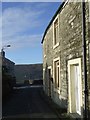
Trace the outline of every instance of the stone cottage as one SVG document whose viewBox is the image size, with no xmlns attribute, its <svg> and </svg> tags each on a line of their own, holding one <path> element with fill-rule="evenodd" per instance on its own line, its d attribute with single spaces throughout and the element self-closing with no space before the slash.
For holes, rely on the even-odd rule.
<svg viewBox="0 0 90 120">
<path fill-rule="evenodd" d="M 88 92 L 90 91 L 90 41 L 89 36 L 90 32 L 89 21 L 89 3 L 85 1 L 84 8 L 82 2 L 68 2 L 68 0 L 64 0 L 66 1 L 62 3 L 58 9 L 47 27 L 43 36 L 42 42 L 43 46 L 43 82 L 44 86 L 43 88 L 46 94 L 51 97 L 52 100 L 60 106 L 67 109 L 67 112 L 73 114 L 80 116 L 78 117 L 83 117 L 84 113 L 83 115 L 84 109 L 87 113 L 87 110 L 84 105 L 89 106 L 90 106 L 90 98 L 88 93 L 88 98 L 87 97 L 86 89 L 85 82 L 87 83 L 88 87 Z M 87 98 L 86 105 L 85 103 L 85 99 Z M 82 42 L 85 41 L 86 45 Z M 85 64 L 85 58 L 86 60 L 86 67 Z M 87 67 L 87 73 L 85 70 Z M 86 74 L 86 80 L 84 79 Z M 85 17 L 83 17 L 85 12 Z M 85 29 L 82 28 L 86 27 L 85 28 Z M 86 53 L 86 54 L 83 53 L 87 52 Z"/>
<path fill-rule="evenodd" d="M 1 69 L 4 69 L 4 67 L 7 68 L 8 72 L 8 74 L 12 76 L 13 77 L 15 77 L 15 73 L 14 69 L 15 63 L 7 58 L 5 56 L 5 52 L 3 50 L 1 53 L 0 51 L 0 55 L 1 63 L 0 63 L 3 68 Z"/>
</svg>

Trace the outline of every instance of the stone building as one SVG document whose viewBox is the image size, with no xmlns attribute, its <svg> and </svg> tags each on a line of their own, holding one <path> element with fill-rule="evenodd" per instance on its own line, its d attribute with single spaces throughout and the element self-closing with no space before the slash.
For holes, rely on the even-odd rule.
<svg viewBox="0 0 90 120">
<path fill-rule="evenodd" d="M 83 117 L 84 108 L 85 104 L 84 99 L 85 99 L 84 88 L 85 84 L 84 75 L 84 65 L 83 60 L 84 62 L 83 53 L 83 47 L 84 49 L 83 42 L 83 30 L 82 25 L 83 27 L 82 12 L 83 14 L 82 6 L 82 2 L 68 2 L 68 0 L 64 0 L 66 1 L 62 3 L 58 9 L 47 27 L 43 36 L 42 42 L 43 46 L 43 78 L 44 90 L 47 95 L 51 97 L 51 99 L 55 102 L 61 107 L 66 108 L 68 113 L 75 113 L 75 115 L 80 115 L 78 116 Z M 89 22 L 89 4 L 87 1 L 85 4 L 85 27 L 84 31 L 85 29 L 86 54 L 87 80 L 88 87 L 88 91 L 90 91 L 90 44 L 89 33 L 90 35 Z M 90 96 L 89 98 L 90 92 L 88 96 L 89 101 L 87 106 L 90 106 Z"/>
<path fill-rule="evenodd" d="M 0 63 L 3 68 L 6 67 L 7 71 L 8 69 L 8 74 L 12 76 L 13 77 L 15 77 L 15 74 L 14 69 L 15 63 L 7 58 L 5 56 L 5 52 L 3 50 L 0 54 L 1 63 Z"/>
<path fill-rule="evenodd" d="M 2 50 L 0 53 L 0 74 L 2 85 L 1 83 L 2 87 L 2 100 L 4 101 L 5 100 L 7 96 L 9 96 L 12 91 L 14 86 L 15 86 L 16 82 L 14 71 L 14 67 L 15 63 L 10 60 L 9 59 L 5 57 L 5 52 Z"/>
</svg>

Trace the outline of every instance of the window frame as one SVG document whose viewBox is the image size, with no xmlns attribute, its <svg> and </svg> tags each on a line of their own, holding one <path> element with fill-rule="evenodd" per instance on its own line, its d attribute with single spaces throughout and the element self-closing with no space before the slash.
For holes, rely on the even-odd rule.
<svg viewBox="0 0 90 120">
<path fill-rule="evenodd" d="M 80 78 L 80 89 L 81 93 L 79 94 L 80 96 L 80 104 L 82 107 L 82 72 L 81 67 L 82 69 L 81 64 L 81 58 L 77 58 L 69 60 L 68 61 L 68 96 L 69 100 L 68 98 L 69 102 L 69 112 L 72 113 L 72 109 L 71 100 L 71 76 L 70 78 L 71 74 L 71 71 L 70 73 L 71 69 L 71 66 L 73 66 L 77 64 L 79 65 L 80 71 L 79 80 Z M 81 113 L 80 112 L 80 114 L 81 114 Z"/>
<path fill-rule="evenodd" d="M 55 23 L 57 20 L 58 24 L 57 22 L 58 26 L 57 24 L 58 28 L 58 37 L 57 35 L 58 41 L 59 39 L 59 16 L 58 14 L 53 22 L 53 49 L 54 49 L 59 46 L 59 41 L 58 42 L 55 43 L 56 39 L 55 41 Z"/>
<path fill-rule="evenodd" d="M 51 85 L 52 85 L 50 80 L 52 77 L 52 66 L 48 66 L 48 95 L 50 95 L 51 89 Z M 52 92 L 51 94 L 50 98 L 52 96 Z M 49 73 L 50 71 L 50 75 L 49 77 Z M 49 87 L 49 85 L 50 85 L 50 86 Z M 50 90 L 50 91 L 49 92 L 49 90 Z"/>
<path fill-rule="evenodd" d="M 54 91 L 58 92 L 59 94 L 60 92 L 60 57 L 56 58 L 53 60 L 53 74 L 54 86 Z M 58 74 L 55 70 L 55 66 L 57 70 L 57 72 L 59 67 L 59 79 L 56 78 L 57 75 L 58 77 Z M 59 65 L 56 66 L 57 62 L 59 62 Z M 56 74 L 56 75 L 55 76 L 55 74 Z M 57 79 L 57 80 L 56 81 L 56 79 Z M 57 83 L 58 83 L 58 84 L 57 85 Z M 58 87 L 58 85 L 59 85 L 59 86 Z"/>
</svg>

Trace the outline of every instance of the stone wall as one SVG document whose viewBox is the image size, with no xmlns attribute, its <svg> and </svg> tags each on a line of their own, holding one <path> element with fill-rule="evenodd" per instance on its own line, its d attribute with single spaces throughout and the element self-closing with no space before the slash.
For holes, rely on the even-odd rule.
<svg viewBox="0 0 90 120">
<path fill-rule="evenodd" d="M 48 81 L 47 70 L 48 66 L 51 66 L 52 68 L 52 78 L 53 76 L 53 59 L 60 57 L 60 84 L 61 82 L 60 89 L 60 94 L 57 94 L 57 93 L 53 91 L 52 99 L 57 103 L 57 104 L 62 105 L 62 100 L 66 100 L 67 102 L 65 102 L 67 107 L 68 101 L 69 103 L 68 98 L 68 68 L 67 64 L 68 60 L 74 59 L 77 58 L 81 58 L 81 62 L 82 76 L 82 84 L 83 90 L 82 88 L 83 102 L 83 106 L 84 104 L 84 88 L 83 71 L 83 57 L 82 40 L 82 12 L 81 3 L 76 3 L 70 2 L 72 3 L 67 3 L 60 11 L 58 14 L 59 16 L 59 46 L 54 49 L 53 48 L 53 23 L 50 25 L 45 36 L 43 43 L 43 51 L 44 49 L 43 56 L 43 66 L 44 70 L 43 77 L 45 85 L 45 90 L 47 94 L 48 90 Z M 86 3 L 86 35 L 87 55 L 86 53 L 87 61 L 87 66 L 88 82 L 89 80 L 89 61 L 88 56 L 90 55 L 88 54 L 89 42 L 90 42 L 88 38 L 88 3 Z"/>
</svg>

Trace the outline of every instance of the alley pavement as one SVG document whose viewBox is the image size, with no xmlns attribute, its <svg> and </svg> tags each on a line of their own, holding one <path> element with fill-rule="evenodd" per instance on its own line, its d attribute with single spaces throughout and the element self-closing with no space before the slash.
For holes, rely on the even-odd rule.
<svg viewBox="0 0 90 120">
<path fill-rule="evenodd" d="M 42 86 L 21 86 L 23 87 L 18 87 L 14 88 L 14 89 L 13 93 L 12 93 L 10 98 L 6 101 L 2 108 L 2 112 L 3 120 L 6 119 L 12 118 L 9 120 L 13 120 L 11 119 L 15 118 L 19 119 L 20 117 L 21 119 L 25 118 L 23 119 L 28 118 L 32 119 L 35 118 L 42 118 L 46 119 L 44 118 L 50 119 L 50 118 L 52 119 L 53 118 L 57 120 L 59 120 L 59 118 L 55 111 L 53 110 L 45 100 L 45 97 L 46 96 L 42 97 L 43 95 L 41 94 L 43 89 Z"/>
</svg>

